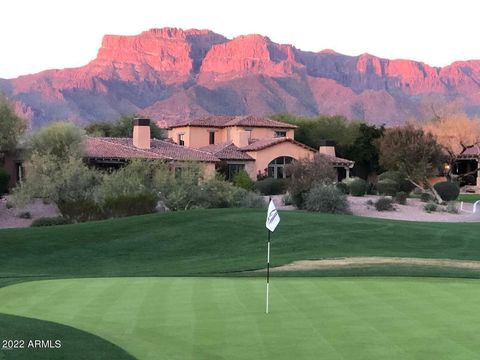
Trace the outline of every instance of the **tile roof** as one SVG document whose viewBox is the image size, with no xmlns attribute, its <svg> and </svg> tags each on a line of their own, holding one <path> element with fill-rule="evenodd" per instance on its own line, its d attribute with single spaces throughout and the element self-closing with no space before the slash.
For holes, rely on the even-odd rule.
<svg viewBox="0 0 480 360">
<path fill-rule="evenodd" d="M 290 138 L 282 137 L 278 138 L 264 139 L 258 140 L 252 143 L 247 146 L 241 148 L 240 150 L 245 151 L 259 151 L 266 148 L 285 142 L 289 142 L 298 146 L 300 146 L 315 153 L 319 153 L 316 150 L 310 147 Z M 325 156 L 330 161 L 332 165 L 337 166 L 348 166 L 350 167 L 354 165 L 354 162 L 350 160 L 324 154 L 321 154 L 321 156 Z"/>
<path fill-rule="evenodd" d="M 247 116 L 209 116 L 209 117 L 186 121 L 181 123 L 175 124 L 169 128 L 173 128 L 189 126 L 198 127 L 209 127 L 222 128 L 234 126 L 255 127 L 275 128 L 284 129 L 296 129 L 297 126 L 290 124 L 273 120 L 265 117 Z"/>
<path fill-rule="evenodd" d="M 137 158 L 152 159 L 157 159 L 175 161 L 190 161 L 213 162 L 219 162 L 218 158 L 210 153 L 203 151 L 182 146 L 167 141 L 159 140 L 151 140 L 151 149 L 140 149 L 134 146 L 131 138 L 116 138 L 94 137 L 85 137 L 84 142 L 84 149 L 86 157 L 91 158 L 104 158 L 127 159 Z"/>
<path fill-rule="evenodd" d="M 256 151 L 264 149 L 272 146 L 278 144 L 285 142 L 289 142 L 302 147 L 313 152 L 318 152 L 314 149 L 290 138 L 284 137 L 279 137 L 277 138 L 270 138 L 257 140 L 244 147 L 241 148 L 242 151 Z"/>
<path fill-rule="evenodd" d="M 459 159 L 463 159 L 474 158 L 480 157 L 480 147 L 478 144 L 464 150 L 458 157 Z"/>
<path fill-rule="evenodd" d="M 220 144 L 206 146 L 199 149 L 210 153 L 222 160 L 235 160 L 250 161 L 254 161 L 254 159 L 246 153 L 241 151 L 238 147 L 231 142 Z"/>
</svg>

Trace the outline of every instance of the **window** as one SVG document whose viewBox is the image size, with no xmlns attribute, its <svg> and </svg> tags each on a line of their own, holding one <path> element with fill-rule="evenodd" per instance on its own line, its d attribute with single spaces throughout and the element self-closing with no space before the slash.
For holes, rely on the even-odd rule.
<svg viewBox="0 0 480 360">
<path fill-rule="evenodd" d="M 270 162 L 268 166 L 268 176 L 274 178 L 286 178 L 287 176 L 285 170 L 285 166 L 291 163 L 291 162 L 295 160 L 291 157 L 286 156 L 284 157 L 279 157 Z"/>
<path fill-rule="evenodd" d="M 287 136 L 287 132 L 285 131 L 275 131 L 275 137 L 285 137 Z"/>
<path fill-rule="evenodd" d="M 181 133 L 183 134 L 178 134 L 178 144 L 182 146 L 186 145 L 185 144 L 184 137 L 185 134 Z"/>
<path fill-rule="evenodd" d="M 215 132 L 213 131 L 209 131 L 209 144 L 211 145 L 215 144 Z"/>
<path fill-rule="evenodd" d="M 252 137 L 252 129 L 250 128 L 244 128 L 244 131 L 248 132 L 249 134 L 248 138 L 251 139 Z"/>
</svg>

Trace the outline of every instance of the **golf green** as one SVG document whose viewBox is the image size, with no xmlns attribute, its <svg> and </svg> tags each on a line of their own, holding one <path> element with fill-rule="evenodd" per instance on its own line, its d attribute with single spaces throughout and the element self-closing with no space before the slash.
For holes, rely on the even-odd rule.
<svg viewBox="0 0 480 360">
<path fill-rule="evenodd" d="M 274 278 L 271 285 L 271 314 L 265 315 L 265 283 L 259 278 L 113 278 L 50 280 L 22 283 L 0 289 L 0 313 L 24 316 L 61 323 L 95 334 L 119 346 L 139 359 L 296 359 L 467 359 L 474 359 L 480 356 L 480 343 L 478 339 L 480 328 L 480 281 L 471 279 L 385 278 Z"/>
</svg>

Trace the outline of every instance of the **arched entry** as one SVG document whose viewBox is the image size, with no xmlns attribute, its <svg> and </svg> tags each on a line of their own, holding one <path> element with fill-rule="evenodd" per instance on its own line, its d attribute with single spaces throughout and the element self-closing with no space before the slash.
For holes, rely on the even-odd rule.
<svg viewBox="0 0 480 360">
<path fill-rule="evenodd" d="M 296 159 L 293 158 L 288 156 L 281 156 L 283 157 L 278 157 L 269 163 L 268 168 L 268 175 L 269 177 L 278 178 L 286 178 L 285 166 L 289 164 Z"/>
</svg>

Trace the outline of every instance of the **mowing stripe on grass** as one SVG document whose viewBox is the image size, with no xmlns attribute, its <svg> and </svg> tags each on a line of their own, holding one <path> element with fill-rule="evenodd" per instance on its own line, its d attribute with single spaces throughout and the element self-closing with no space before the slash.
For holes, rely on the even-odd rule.
<svg viewBox="0 0 480 360">
<path fill-rule="evenodd" d="M 0 289 L 0 312 L 53 321 L 91 332 L 121 347 L 141 360 L 156 359 L 281 359 L 386 359 L 472 359 L 480 357 L 480 343 L 477 335 L 480 329 L 480 280 L 384 278 L 276 278 L 272 283 L 271 312 L 268 316 L 264 314 L 264 279 L 232 278 L 105 278 L 97 279 L 53 280 L 24 283 Z"/>
</svg>

